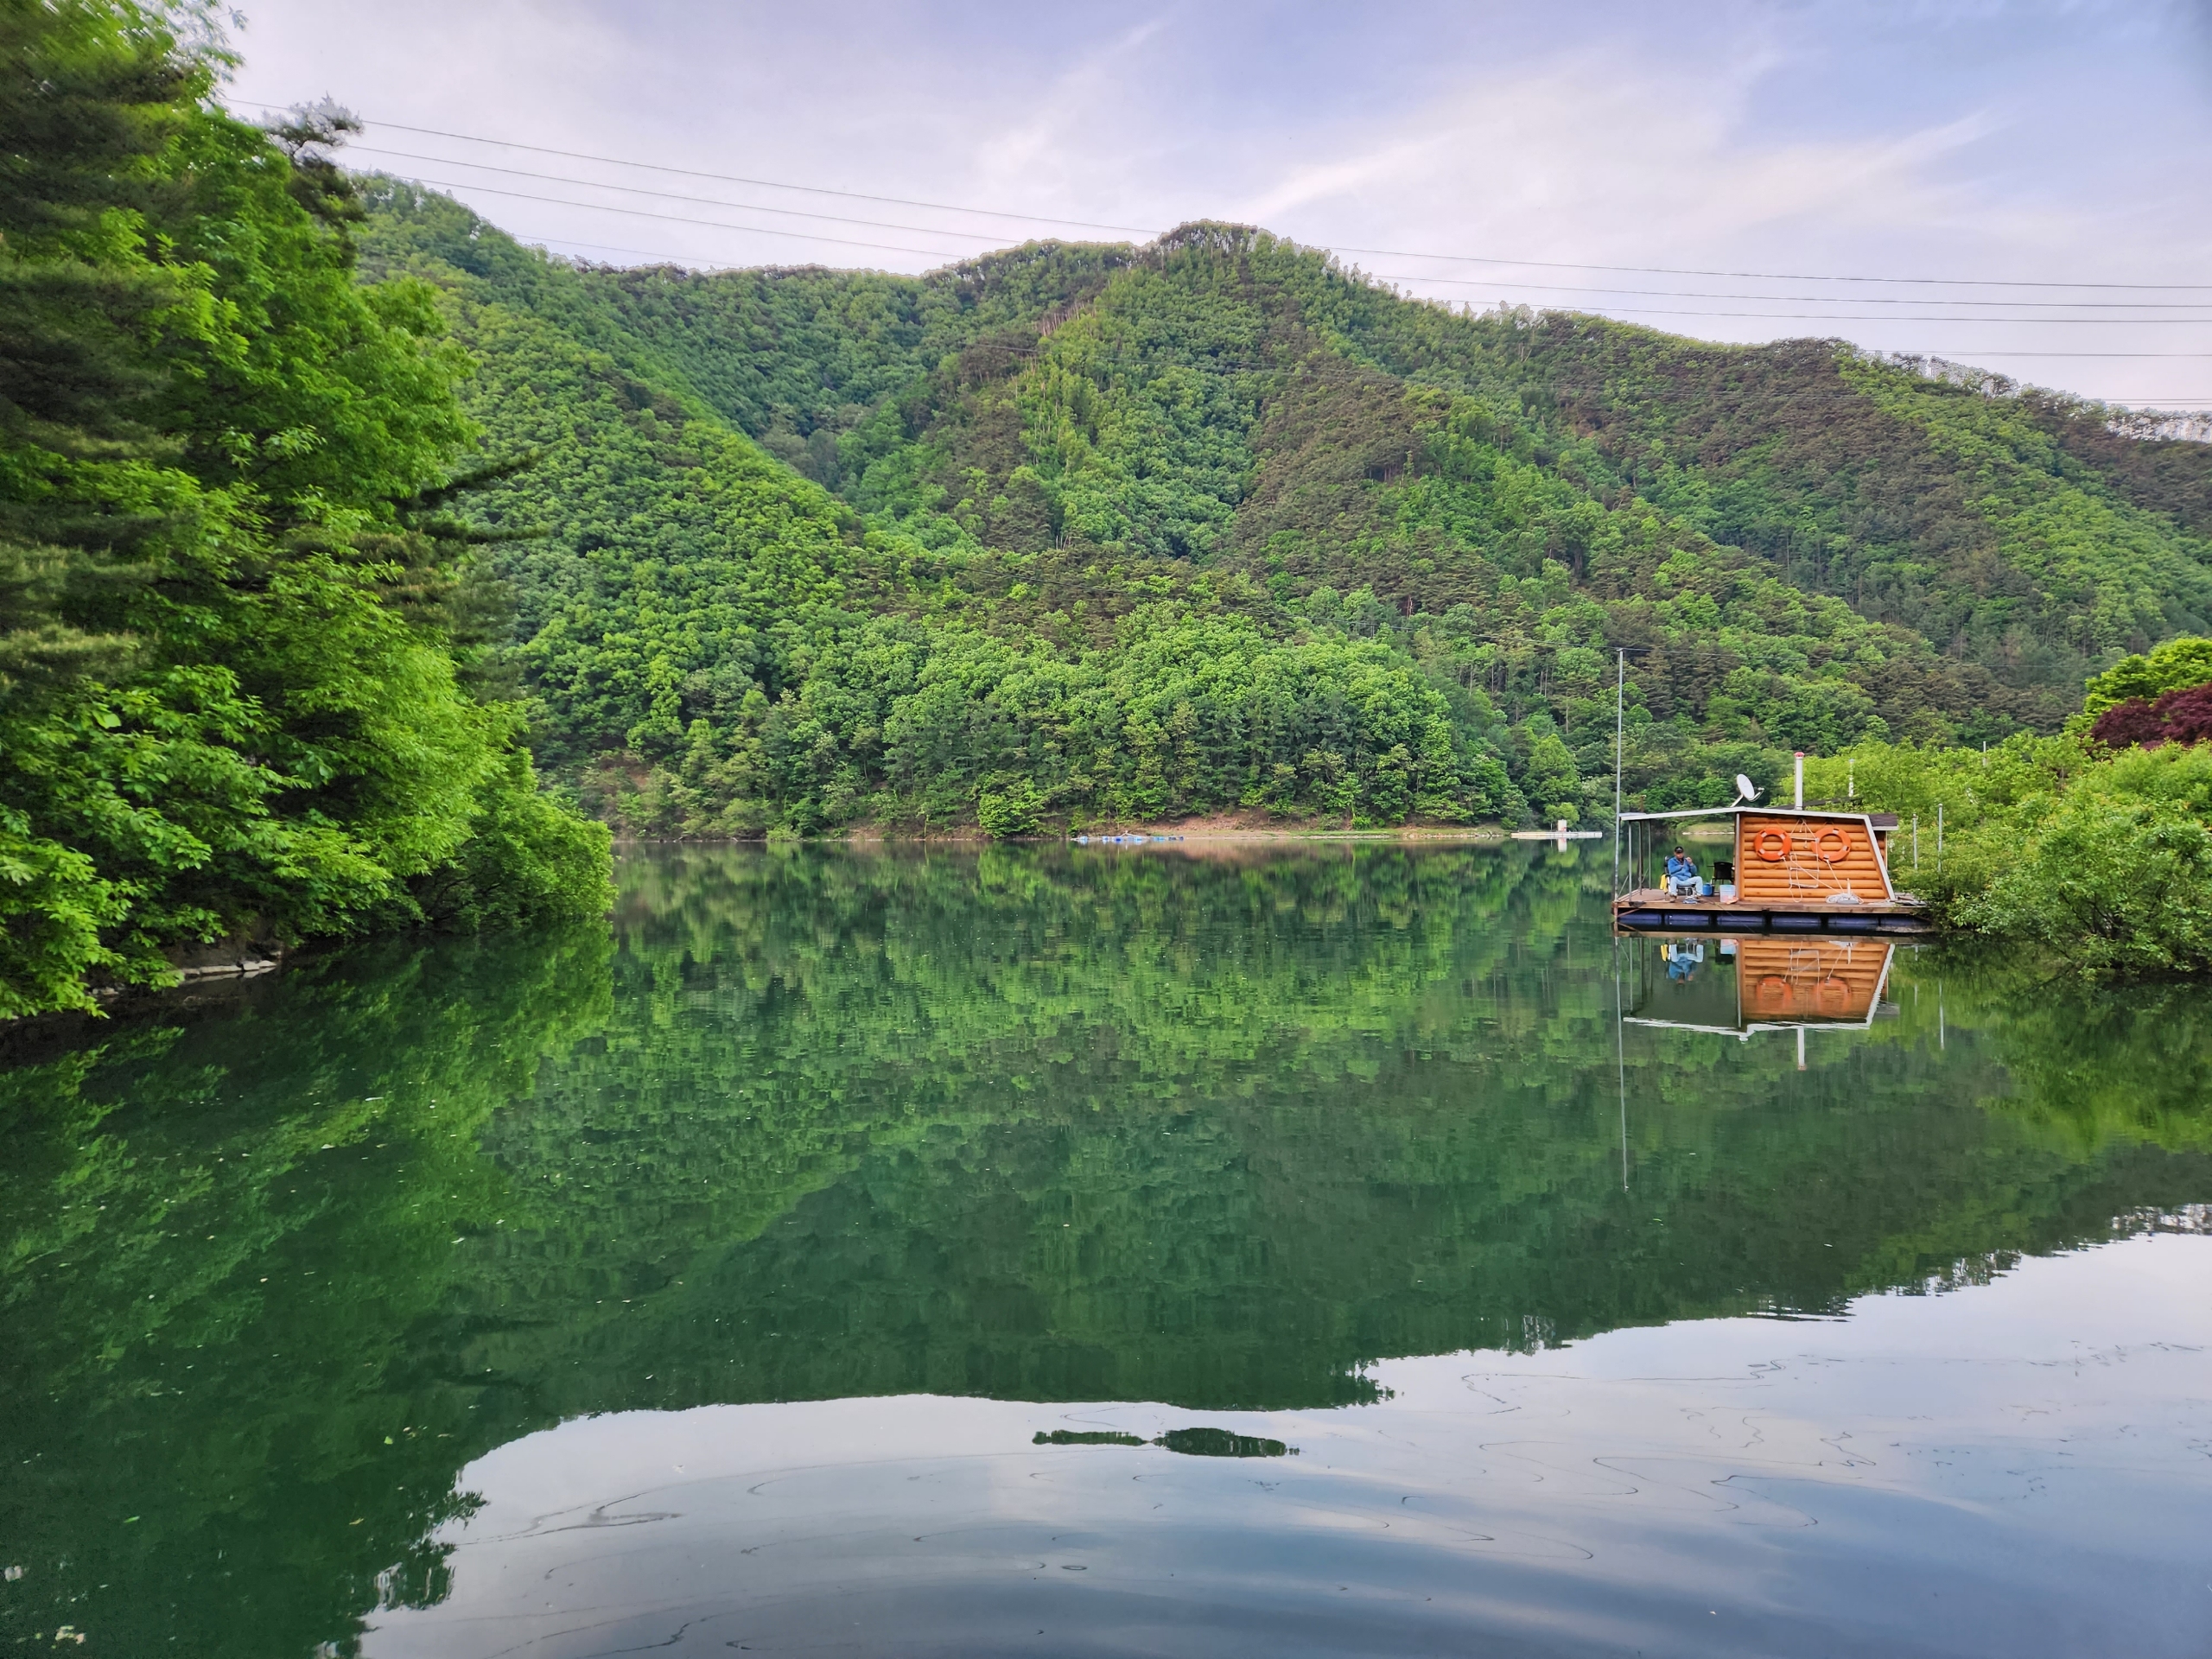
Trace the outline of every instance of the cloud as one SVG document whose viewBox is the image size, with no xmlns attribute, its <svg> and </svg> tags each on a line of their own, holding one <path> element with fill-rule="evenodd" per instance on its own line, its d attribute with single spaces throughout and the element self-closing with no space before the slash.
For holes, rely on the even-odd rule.
<svg viewBox="0 0 2212 1659">
<path fill-rule="evenodd" d="M 1074 157 L 1095 155 L 1098 132 L 1117 130 L 1116 111 L 1126 108 L 1128 79 L 1139 70 L 1141 54 L 1166 28 L 1166 20 L 1156 18 L 1138 24 L 1087 54 L 1039 88 L 1028 102 L 1032 111 L 1014 124 L 988 134 L 973 149 L 978 177 L 995 182 L 1030 181 L 1041 173 L 1054 178 L 1065 177 Z"/>
<path fill-rule="evenodd" d="M 1757 229 L 1810 218 L 1887 229 L 1906 222 L 1952 222 L 1974 207 L 1959 185 L 1936 177 L 1934 168 L 1988 135 L 1991 122 L 1974 113 L 1910 132 L 1806 142 L 1758 132 L 1743 108 L 1757 68 L 1732 76 L 1658 74 L 1623 54 L 1585 54 L 1535 70 L 1477 78 L 1380 133 L 1359 135 L 1350 154 L 1301 156 L 1239 207 L 1240 215 L 1271 224 L 1296 211 L 1332 227 L 1359 228 L 1361 241 L 1389 225 L 1421 246 L 1447 246 L 1418 221 L 1541 252 L 1531 257 L 1652 257 Z"/>
<path fill-rule="evenodd" d="M 1544 7 L 1478 0 L 1413 0 L 1376 10 L 1294 0 L 1105 0 L 1084 10 L 945 1 L 823 0 L 805 7 L 651 0 L 256 0 L 238 95 L 283 103 L 329 92 L 371 118 L 804 184 L 1157 228 L 1202 216 L 1254 221 L 1311 243 L 1694 269 L 2201 281 L 2212 268 L 2212 221 L 2194 210 L 2212 160 L 2204 46 L 2207 3 L 1926 3 L 1658 5 L 1607 0 Z M 370 143 L 940 229 L 910 232 L 752 215 L 753 232 L 679 221 L 747 219 L 746 211 L 660 202 L 660 220 L 461 190 L 493 221 L 579 253 L 715 264 L 819 261 L 913 270 L 1052 226 L 665 177 L 372 130 Z M 2212 348 L 2212 328 L 1881 325 L 1716 315 L 1789 306 L 1697 302 L 1711 316 L 1636 319 L 1724 339 L 1834 332 L 1894 348 Z M 2056 384 L 2116 394 L 2212 391 L 2212 359 L 1992 359 L 1993 365 Z M 1498 269 L 1362 257 L 1368 267 L 1424 278 L 1417 291 L 1481 300 L 1503 291 L 1433 281 Z M 1683 287 L 1658 278 L 1525 271 L 1555 286 Z M 1524 289 L 1511 296 L 1626 312 L 1649 296 L 1565 296 Z M 451 166 L 396 160 L 394 170 L 464 178 Z M 584 189 L 505 181 L 514 189 L 583 199 Z M 768 227 L 844 237 L 842 243 L 767 233 Z"/>
</svg>

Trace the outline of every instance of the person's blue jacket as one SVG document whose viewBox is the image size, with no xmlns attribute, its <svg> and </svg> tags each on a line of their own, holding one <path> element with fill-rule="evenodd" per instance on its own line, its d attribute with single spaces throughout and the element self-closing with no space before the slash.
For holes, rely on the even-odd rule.
<svg viewBox="0 0 2212 1659">
<path fill-rule="evenodd" d="M 1669 879 L 1682 878 L 1694 878 L 1698 874 L 1694 861 L 1684 855 L 1670 855 L 1666 862 L 1666 874 Z"/>
</svg>

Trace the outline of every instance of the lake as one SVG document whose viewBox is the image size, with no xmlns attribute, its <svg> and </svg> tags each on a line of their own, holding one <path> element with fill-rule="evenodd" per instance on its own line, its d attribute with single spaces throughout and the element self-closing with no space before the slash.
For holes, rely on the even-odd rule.
<svg viewBox="0 0 2212 1659">
<path fill-rule="evenodd" d="M 2183 985 L 2101 990 L 1927 947 L 1612 938 L 1609 848 L 1189 843 L 1136 849 L 660 848 L 626 854 L 613 924 L 545 938 L 383 943 L 84 1024 L 15 1032 L 0 1058 L 4 1319 L 0 1641 L 107 1655 L 1099 1654 L 2203 1655 L 2212 1623 L 2212 992 Z"/>
</svg>

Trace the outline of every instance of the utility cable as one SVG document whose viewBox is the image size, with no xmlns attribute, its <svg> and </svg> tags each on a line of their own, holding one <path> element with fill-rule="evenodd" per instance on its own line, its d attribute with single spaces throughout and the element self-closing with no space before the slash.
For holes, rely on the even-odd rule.
<svg viewBox="0 0 2212 1659">
<path fill-rule="evenodd" d="M 1749 311 L 1636 307 L 1608 305 L 1602 311 L 1582 314 L 1756 319 L 1815 321 L 1935 322 L 1963 325 L 2099 325 L 2128 327 L 2212 325 L 2212 315 L 2139 318 L 2134 317 L 1965 316 L 1945 315 L 1860 314 Z M 1429 279 L 1386 273 L 1368 273 L 1387 282 L 1417 283 Z"/>
<path fill-rule="evenodd" d="M 912 253 L 941 260 L 957 260 L 965 256 L 953 251 L 929 249 L 755 226 L 741 225 L 605 204 L 580 202 L 486 185 L 423 178 L 413 181 L 448 189 L 464 189 L 506 196 L 516 199 L 634 217 L 868 249 Z"/>
<path fill-rule="evenodd" d="M 573 208 L 840 245 L 916 254 L 952 262 L 962 257 L 957 252 L 721 221 L 610 204 L 576 201 L 493 186 L 421 177 L 414 181 L 450 189 L 467 189 Z M 1825 322 L 1842 321 L 1977 322 L 2007 321 L 2031 324 L 2140 321 L 2166 323 L 2212 322 L 2212 318 L 2191 319 L 2005 318 L 1994 319 L 1938 316 L 1858 316 L 1853 315 L 1680 310 L 1644 308 L 1611 308 L 1629 314 Z M 2212 355 L 2205 353 L 2022 352 L 2004 354 L 2031 356 L 2113 356 Z M 1953 349 L 1986 355 L 1996 354 L 1975 348 L 1945 348 L 1936 355 Z M 1415 277 L 1385 277 L 1382 280 L 1421 281 Z M 966 234 L 925 231 L 925 235 Z"/>
<path fill-rule="evenodd" d="M 462 166 L 472 169 L 575 187 L 620 192 L 664 200 L 785 217 L 817 219 L 832 223 L 975 240 L 995 245 L 1005 245 L 1003 234 L 963 231 L 871 219 L 682 194 L 677 193 L 536 172 L 361 145 L 348 145 L 347 151 Z"/>
<path fill-rule="evenodd" d="M 1877 296 L 1837 296 L 1616 288 L 1516 283 L 1509 278 L 1478 278 L 1373 273 L 1386 280 L 1503 289 L 1516 292 L 1603 295 L 1826 304 L 1854 302 L 1895 306 L 1934 304 L 1984 308 L 2011 308 L 2036 304 L 2084 310 L 2202 310 L 2210 301 L 2183 302 L 1936 299 L 1926 296 L 1892 298 Z M 959 231 L 689 195 L 644 187 L 493 165 L 365 144 L 349 144 L 347 152 L 461 166 L 476 171 L 741 211 L 963 238 L 1002 245 L 1001 238 L 994 233 Z M 2182 320 L 2212 321 L 2212 316 Z M 1714 313 L 1731 316 L 1764 314 Z M 1656 315 L 1697 315 L 1694 313 L 1652 313 Z"/>
<path fill-rule="evenodd" d="M 2212 293 L 2212 283 L 2133 283 L 1777 272 L 1541 260 L 1359 246 L 1315 241 L 1305 245 L 1350 254 L 1547 270 L 1592 270 L 1626 274 L 1707 276 L 1741 280 L 1818 282 L 1917 286 L 1986 287 L 2120 291 L 2187 291 Z M 1147 236 L 1158 234 L 1154 229 L 806 185 L 671 166 L 359 117 L 367 124 L 406 132 L 677 175 L 854 200 Z M 254 103 L 251 106 L 276 111 L 290 107 Z"/>
<path fill-rule="evenodd" d="M 2212 284 L 2180 283 L 2124 283 L 1986 278 L 1926 277 L 1764 272 L 1714 269 L 1659 267 L 1535 260 L 1357 247 L 1332 244 L 1334 251 L 1391 257 L 1407 257 L 1550 270 L 1594 270 L 1632 274 L 1688 276 L 1764 281 L 1803 281 L 1880 284 L 2056 289 L 2090 289 L 2131 291 L 2212 291 Z"/>
<path fill-rule="evenodd" d="M 678 175 L 880 203 L 1110 231 L 1149 237 L 1159 233 L 1154 229 L 977 207 L 734 175 L 595 155 L 385 121 L 372 121 L 363 116 L 365 124 L 429 136 Z M 256 104 L 255 107 L 275 110 L 287 106 Z"/>
</svg>

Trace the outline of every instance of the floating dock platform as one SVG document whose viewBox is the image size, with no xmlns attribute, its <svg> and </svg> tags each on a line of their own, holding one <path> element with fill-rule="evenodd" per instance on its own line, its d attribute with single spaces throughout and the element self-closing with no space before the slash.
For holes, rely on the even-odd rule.
<svg viewBox="0 0 2212 1659">
<path fill-rule="evenodd" d="M 1617 926 L 1638 932 L 1904 934 L 1929 931 L 1925 906 L 1912 894 L 1897 892 L 1891 879 L 1887 845 L 1897 821 L 1887 814 L 1750 806 L 1741 802 L 1726 809 L 1621 815 L 1630 873 L 1648 872 L 1662 827 L 1698 818 L 1731 820 L 1733 857 L 1714 867 L 1715 884 L 1734 889 L 1730 898 L 1675 896 L 1663 887 L 1635 887 L 1612 901 Z"/>
<path fill-rule="evenodd" d="M 1856 904 L 1738 899 L 1731 901 L 1672 897 L 1662 889 L 1642 889 L 1614 900 L 1616 925 L 1637 931 L 1723 934 L 1745 931 L 1852 934 L 1905 934 L 1929 931 L 1923 906 L 1909 899 L 1866 900 Z"/>
</svg>

